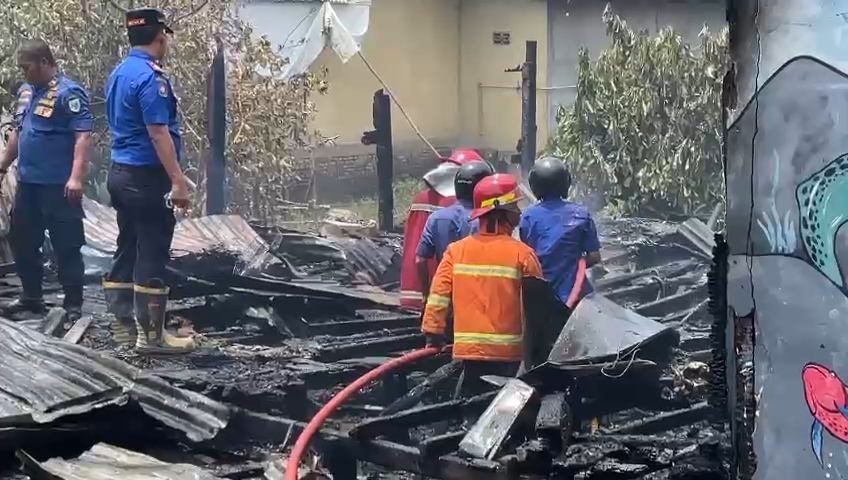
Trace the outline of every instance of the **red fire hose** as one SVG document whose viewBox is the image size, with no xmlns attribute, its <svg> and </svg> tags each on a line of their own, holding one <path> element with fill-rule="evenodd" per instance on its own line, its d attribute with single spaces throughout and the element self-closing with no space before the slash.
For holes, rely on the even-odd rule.
<svg viewBox="0 0 848 480">
<path fill-rule="evenodd" d="M 566 304 L 572 311 L 580 299 L 580 294 L 582 290 L 584 282 L 586 279 L 586 274 L 587 266 L 585 258 L 581 258 L 578 262 L 578 268 L 574 286 L 573 287 Z"/>
<path fill-rule="evenodd" d="M 301 458 L 305 452 L 313 435 L 317 432 L 327 418 L 342 404 L 350 397 L 369 384 L 398 368 L 424 358 L 436 355 L 447 350 L 439 347 L 426 347 L 412 352 L 379 366 L 360 377 L 337 394 L 317 413 L 303 430 L 293 448 L 291 455 L 288 460 L 285 480 L 298 480 L 298 469 Z"/>
<path fill-rule="evenodd" d="M 285 480 L 298 480 L 298 470 L 300 461 L 312 438 L 318 431 L 328 417 L 342 404 L 349 398 L 370 383 L 401 367 L 421 359 L 439 354 L 447 350 L 437 347 L 426 347 L 412 352 L 388 362 L 375 368 L 356 380 L 334 396 L 310 421 L 301 433 L 296 442 L 287 463 Z M 581 258 L 578 263 L 578 269 L 574 285 L 566 304 L 572 310 L 579 300 L 586 275 L 587 266 L 585 259 Z"/>
</svg>

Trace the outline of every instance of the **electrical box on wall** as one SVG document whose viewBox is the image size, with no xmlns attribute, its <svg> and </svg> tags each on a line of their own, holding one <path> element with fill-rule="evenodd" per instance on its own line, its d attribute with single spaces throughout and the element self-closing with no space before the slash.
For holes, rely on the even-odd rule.
<svg viewBox="0 0 848 480">
<path fill-rule="evenodd" d="M 493 32 L 493 43 L 497 45 L 510 45 L 510 32 Z"/>
</svg>

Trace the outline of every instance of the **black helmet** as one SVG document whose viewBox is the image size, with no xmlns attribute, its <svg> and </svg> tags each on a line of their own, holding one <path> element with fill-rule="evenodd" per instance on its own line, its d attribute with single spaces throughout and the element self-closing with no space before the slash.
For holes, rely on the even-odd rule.
<svg viewBox="0 0 848 480">
<path fill-rule="evenodd" d="M 455 194 L 457 199 L 472 202 L 474 189 L 477 184 L 484 178 L 495 173 L 494 169 L 487 161 L 471 161 L 461 166 L 456 174 L 454 182 L 455 188 Z"/>
<path fill-rule="evenodd" d="M 539 199 L 555 197 L 567 198 L 571 183 L 571 175 L 561 158 L 550 157 L 544 157 L 536 161 L 530 172 L 529 181 L 531 190 L 535 196 Z"/>
</svg>

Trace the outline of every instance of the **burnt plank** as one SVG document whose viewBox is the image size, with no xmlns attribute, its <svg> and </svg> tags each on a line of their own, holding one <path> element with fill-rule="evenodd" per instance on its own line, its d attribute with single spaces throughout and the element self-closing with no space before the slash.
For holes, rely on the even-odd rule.
<svg viewBox="0 0 848 480">
<path fill-rule="evenodd" d="M 414 334 L 403 335 L 385 338 L 381 338 L 358 342 L 350 344 L 327 347 L 320 349 L 317 355 L 317 360 L 324 362 L 332 362 L 347 358 L 352 358 L 364 356 L 384 355 L 390 353 L 419 348 L 424 347 L 424 336 L 418 332 Z"/>
<path fill-rule="evenodd" d="M 666 431 L 686 425 L 691 425 L 700 421 L 707 419 L 712 407 L 705 401 L 696 404 L 690 407 L 669 412 L 664 412 L 654 416 L 633 421 L 612 429 L 604 429 L 603 433 L 607 435 L 612 434 L 652 434 Z"/>
<path fill-rule="evenodd" d="M 464 412 L 469 411 L 482 412 L 498 392 L 490 392 L 467 399 L 461 399 L 409 409 L 392 415 L 378 417 L 366 420 L 351 429 L 350 436 L 358 438 L 373 438 L 383 435 L 387 435 L 398 429 L 406 429 L 447 420 L 457 420 L 462 418 Z"/>
<path fill-rule="evenodd" d="M 398 399 L 388 406 L 382 413 L 383 416 L 390 415 L 413 407 L 423 399 L 431 392 L 459 373 L 462 367 L 461 361 L 452 361 L 451 362 L 439 368 L 425 379 L 425 380 L 410 390 L 402 397 Z"/>
</svg>

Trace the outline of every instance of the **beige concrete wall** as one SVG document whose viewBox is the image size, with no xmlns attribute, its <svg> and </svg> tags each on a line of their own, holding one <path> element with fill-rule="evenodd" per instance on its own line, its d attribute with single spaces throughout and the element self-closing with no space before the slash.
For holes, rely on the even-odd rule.
<svg viewBox="0 0 848 480">
<path fill-rule="evenodd" d="M 537 40 L 539 44 L 539 86 L 544 86 L 547 75 L 547 9 L 545 0 L 373 0 L 370 25 L 363 46 L 363 54 L 392 89 L 423 134 L 440 145 L 451 143 L 513 151 L 520 134 L 521 100 L 519 89 L 520 74 L 503 72 L 523 62 L 526 40 Z M 317 65 L 328 67 L 330 90 L 327 96 L 317 97 L 318 113 L 314 126 L 329 136 L 338 135 L 337 145 L 357 144 L 363 131 L 371 128 L 371 99 L 373 92 L 382 87 L 360 58 L 356 57 L 343 65 L 332 51 L 324 51 Z M 398 109 L 393 108 L 393 131 L 396 144 L 415 144 L 416 136 Z M 538 97 L 539 145 L 543 145 L 546 136 L 547 100 L 542 90 Z M 494 45 L 492 35 L 497 30 L 511 33 L 511 45 Z"/>
<path fill-rule="evenodd" d="M 547 26 L 547 0 L 460 0 L 461 21 L 460 30 L 461 55 L 460 88 L 460 114 L 462 129 L 462 140 L 479 147 L 513 151 L 520 136 L 521 112 L 520 73 L 507 73 L 503 71 L 517 66 L 525 60 L 525 42 L 532 39 L 538 41 L 538 87 L 544 87 L 547 76 L 548 41 Z M 546 91 L 540 90 L 537 97 L 538 146 L 543 146 L 548 136 Z M 510 45 L 495 45 L 492 36 L 495 31 L 510 32 Z"/>
<path fill-rule="evenodd" d="M 458 69 L 459 49 L 458 10 L 459 0 L 373 0 L 369 28 L 363 44 L 363 54 L 396 95 L 424 135 L 429 138 L 452 139 L 456 137 L 460 122 L 458 110 Z M 358 56 L 343 65 L 334 52 L 325 50 L 316 66 L 328 67 L 330 92 L 322 97 L 317 97 L 318 113 L 314 126 L 329 136 L 339 135 L 337 145 L 359 143 L 362 132 L 372 128 L 371 106 L 373 92 L 382 86 Z M 398 109 L 393 108 L 393 131 L 395 143 L 402 144 L 414 140 L 416 136 Z"/>
</svg>

